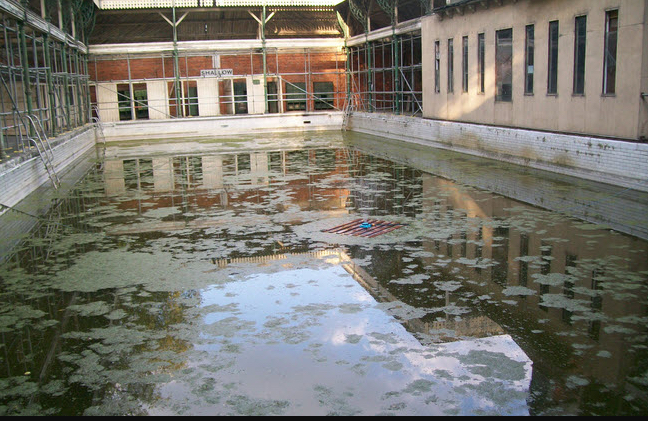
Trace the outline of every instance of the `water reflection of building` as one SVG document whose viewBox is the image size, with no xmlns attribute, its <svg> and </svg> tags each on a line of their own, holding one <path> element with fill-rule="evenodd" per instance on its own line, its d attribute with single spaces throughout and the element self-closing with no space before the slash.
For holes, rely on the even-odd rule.
<svg viewBox="0 0 648 421">
<path fill-rule="evenodd" d="M 641 390 L 641 386 L 628 383 L 627 378 L 637 374 L 643 363 L 637 353 L 637 338 L 646 334 L 645 327 L 632 320 L 645 314 L 646 290 L 642 287 L 648 267 L 646 243 L 638 238 L 611 232 L 507 198 L 469 187 L 410 168 L 408 174 L 398 179 L 404 166 L 346 150 L 296 150 L 214 155 L 146 158 L 133 163 L 131 158 L 106 166 L 106 192 L 110 195 L 134 195 L 132 200 L 122 202 L 121 206 L 133 208 L 142 199 L 158 206 L 168 205 L 171 197 L 196 207 L 231 206 L 236 203 L 264 203 L 269 185 L 290 192 L 277 211 L 293 206 L 321 211 L 364 212 L 415 217 L 424 223 L 426 231 L 421 233 L 421 248 L 428 254 L 418 259 L 418 270 L 429 275 L 427 307 L 443 307 L 454 303 L 468 294 L 473 297 L 471 313 L 460 317 L 436 314 L 432 317 L 414 318 L 405 323 L 412 332 L 424 333 L 436 332 L 436 338 L 443 340 L 492 335 L 503 331 L 512 335 L 534 362 L 534 381 L 545 376 L 552 379 L 585 378 L 593 385 L 604 385 L 617 392 Z M 368 267 L 355 269 L 355 275 L 367 269 L 358 279 L 369 279 L 384 301 L 417 305 L 405 294 L 388 283 L 403 274 L 401 250 L 389 250 L 372 260 Z M 453 292 L 435 290 L 434 281 L 457 281 L 461 287 Z M 178 224 L 177 229 L 205 226 L 196 221 Z M 333 179 L 336 173 L 341 179 L 339 185 L 318 182 Z M 125 232 L 137 232 L 136 227 L 127 227 Z M 141 199 L 132 193 L 146 191 Z M 161 229 L 158 223 L 148 230 Z M 189 190 L 190 196 L 180 197 Z"/>
<path fill-rule="evenodd" d="M 232 198 L 227 192 L 237 191 L 237 201 L 244 202 L 252 193 L 266 198 L 267 192 L 259 190 L 271 183 L 287 177 L 285 184 L 294 191 L 292 203 L 306 204 L 313 209 L 323 209 L 327 207 L 344 207 L 347 193 L 334 186 L 318 189 L 317 198 L 313 194 L 315 190 L 313 184 L 338 172 L 347 172 L 346 163 L 325 151 L 283 151 L 251 152 L 228 154 L 209 154 L 198 156 L 169 156 L 120 159 L 107 159 L 105 166 L 105 185 L 106 195 L 110 197 L 123 195 L 135 197 L 142 192 L 156 196 L 159 205 L 163 197 L 170 197 L 190 190 L 197 206 L 206 207 L 218 205 L 225 207 Z M 319 169 L 317 160 L 334 161 L 338 159 L 337 168 L 324 171 Z M 303 175 L 308 179 L 308 183 L 303 184 L 301 167 L 298 175 L 294 166 L 301 162 L 311 169 Z"/>
<path fill-rule="evenodd" d="M 626 381 L 642 358 L 637 353 L 636 335 L 646 335 L 646 327 L 631 320 L 645 314 L 646 292 L 644 286 L 648 267 L 646 243 L 634 237 L 609 232 L 560 215 L 552 214 L 507 198 L 465 187 L 428 174 L 423 174 L 423 213 L 432 217 L 432 227 L 436 223 L 460 227 L 446 239 L 424 241 L 424 247 L 435 255 L 422 260 L 432 267 L 441 261 L 447 272 L 464 281 L 461 285 L 479 296 L 486 297 L 482 306 L 488 316 L 510 333 L 534 361 L 534 371 L 549 372 L 561 371 L 586 378 L 595 383 L 611 386 L 619 391 L 638 390 Z M 625 291 L 633 291 L 629 297 Z"/>
</svg>

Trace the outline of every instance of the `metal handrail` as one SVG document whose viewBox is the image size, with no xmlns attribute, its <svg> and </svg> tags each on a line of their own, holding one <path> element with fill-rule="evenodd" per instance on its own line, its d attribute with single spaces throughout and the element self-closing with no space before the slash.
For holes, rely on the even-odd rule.
<svg viewBox="0 0 648 421">
<path fill-rule="evenodd" d="M 27 138 L 34 144 L 44 165 L 50 179 L 55 189 L 57 189 L 60 185 L 60 181 L 53 163 L 54 155 L 53 150 L 42 125 L 39 119 L 32 115 L 24 114 L 23 117 L 26 117 L 37 136 L 36 140 L 28 134 Z M 39 126 L 44 136 L 41 136 L 39 130 Z M 38 121 L 38 125 L 37 127 L 36 121 Z"/>
<path fill-rule="evenodd" d="M 102 138 L 103 142 L 103 149 L 101 162 L 100 169 L 102 170 L 104 166 L 105 161 L 106 149 L 106 141 L 105 134 L 103 128 L 103 124 L 99 117 L 99 112 L 98 107 L 93 105 L 91 108 L 97 113 L 97 117 L 91 117 L 91 121 L 92 121 L 96 128 L 98 128 Z"/>
<path fill-rule="evenodd" d="M 29 121 L 33 129 L 36 134 L 38 139 L 46 152 L 49 151 L 50 159 L 53 159 L 54 157 L 53 151 L 51 145 L 47 139 L 44 128 L 40 120 L 34 116 L 29 114 L 24 115 Z M 41 135 L 42 131 L 45 141 Z M 37 128 L 36 122 L 38 122 L 38 126 Z M 39 126 L 41 131 L 39 133 Z"/>
</svg>

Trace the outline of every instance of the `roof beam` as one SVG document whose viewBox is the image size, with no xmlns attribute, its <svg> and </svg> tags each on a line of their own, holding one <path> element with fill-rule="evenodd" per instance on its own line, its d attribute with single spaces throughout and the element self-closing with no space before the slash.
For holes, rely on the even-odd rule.
<svg viewBox="0 0 648 421">
<path fill-rule="evenodd" d="M 173 22 L 168 18 L 161 12 L 158 12 L 158 13 L 169 25 L 174 26 Z M 190 12 L 185 12 L 185 14 L 176 22 L 176 26 L 179 26 L 180 24 L 185 18 L 189 13 Z"/>
</svg>

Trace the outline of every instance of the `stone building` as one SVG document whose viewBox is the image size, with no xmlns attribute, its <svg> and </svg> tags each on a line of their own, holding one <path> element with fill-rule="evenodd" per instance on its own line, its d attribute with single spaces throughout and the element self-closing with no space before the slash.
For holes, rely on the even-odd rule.
<svg viewBox="0 0 648 421">
<path fill-rule="evenodd" d="M 648 11 L 648 3 L 644 1 L 589 0 L 563 1 L 489 1 L 461 0 L 435 2 L 434 13 L 422 20 L 422 38 L 431 53 L 423 56 L 424 79 L 423 84 L 424 117 L 455 121 L 634 140 L 644 140 L 648 135 L 648 62 L 646 58 L 648 51 L 646 18 Z"/>
</svg>

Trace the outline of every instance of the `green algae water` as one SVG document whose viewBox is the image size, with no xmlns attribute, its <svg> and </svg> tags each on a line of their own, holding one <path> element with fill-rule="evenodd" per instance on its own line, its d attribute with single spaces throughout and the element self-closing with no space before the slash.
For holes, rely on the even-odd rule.
<svg viewBox="0 0 648 421">
<path fill-rule="evenodd" d="M 109 146 L 103 160 L 67 192 L 56 197 L 49 211 L 6 257 L 0 271 L 0 414 L 5 415 L 641 415 L 648 413 L 648 194 L 362 135 L 326 132 L 303 135 L 280 134 L 254 139 L 136 142 Z M 356 220 L 378 220 L 402 224 L 401 228 L 369 238 L 325 231 Z M 1 220 L 18 217 L 15 211 L 6 211 Z"/>
</svg>

